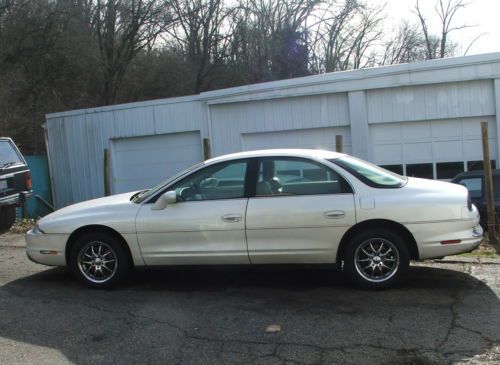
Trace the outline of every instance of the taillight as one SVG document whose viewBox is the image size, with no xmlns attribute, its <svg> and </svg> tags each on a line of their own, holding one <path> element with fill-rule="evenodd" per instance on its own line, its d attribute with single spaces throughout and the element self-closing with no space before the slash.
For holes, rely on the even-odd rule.
<svg viewBox="0 0 500 365">
<path fill-rule="evenodd" d="M 31 191 L 32 185 L 31 174 L 29 170 L 26 174 L 26 189 L 27 191 Z"/>
<path fill-rule="evenodd" d="M 472 202 L 470 194 L 470 192 L 468 192 L 467 195 L 467 206 L 470 212 L 471 210 L 472 212 Z"/>
</svg>

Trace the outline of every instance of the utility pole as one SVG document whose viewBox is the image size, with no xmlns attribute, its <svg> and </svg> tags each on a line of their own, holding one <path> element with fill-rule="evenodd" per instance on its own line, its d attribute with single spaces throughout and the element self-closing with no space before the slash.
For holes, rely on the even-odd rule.
<svg viewBox="0 0 500 365">
<path fill-rule="evenodd" d="M 481 122 L 482 141 L 483 153 L 483 159 L 485 182 L 486 187 L 487 205 L 488 231 L 488 235 L 490 244 L 496 244 L 496 235 L 495 212 L 493 190 L 493 185 L 489 151 L 488 126 L 488 122 Z"/>
</svg>

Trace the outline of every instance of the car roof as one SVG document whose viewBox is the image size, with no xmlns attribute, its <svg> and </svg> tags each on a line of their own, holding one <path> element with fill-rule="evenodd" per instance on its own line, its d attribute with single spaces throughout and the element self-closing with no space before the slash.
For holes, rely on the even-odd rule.
<svg viewBox="0 0 500 365">
<path fill-rule="evenodd" d="M 458 178 L 465 177 L 479 177 L 484 176 L 484 170 L 471 170 L 473 171 L 469 171 L 463 172 L 455 176 L 453 179 L 454 180 Z M 497 176 L 499 176 L 500 174 L 500 169 L 492 169 L 492 175 Z"/>
<path fill-rule="evenodd" d="M 318 158 L 329 159 L 333 159 L 338 158 L 346 155 L 341 153 L 326 150 L 316 149 L 267 149 L 265 150 L 257 150 L 234 153 L 220 156 L 204 161 L 207 163 L 211 163 L 227 161 L 242 158 L 265 157 L 281 156 L 288 157 Z"/>
</svg>

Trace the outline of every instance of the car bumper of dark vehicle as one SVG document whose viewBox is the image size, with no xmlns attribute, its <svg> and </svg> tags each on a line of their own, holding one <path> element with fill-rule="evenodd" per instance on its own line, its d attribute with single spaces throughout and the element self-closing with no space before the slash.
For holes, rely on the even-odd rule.
<svg viewBox="0 0 500 365">
<path fill-rule="evenodd" d="M 14 195 L 9 195 L 4 197 L 0 197 L 0 206 L 18 205 L 21 199 L 19 194 L 12 194 Z M 29 198 L 31 196 L 32 192 L 22 192 L 24 193 L 20 193 L 25 195 L 25 199 Z"/>
</svg>

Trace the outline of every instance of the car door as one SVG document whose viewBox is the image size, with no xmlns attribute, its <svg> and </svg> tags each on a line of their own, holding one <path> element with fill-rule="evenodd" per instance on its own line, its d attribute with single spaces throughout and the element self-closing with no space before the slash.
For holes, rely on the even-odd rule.
<svg viewBox="0 0 500 365">
<path fill-rule="evenodd" d="M 271 263 L 330 263 L 335 262 L 337 247 L 343 235 L 355 222 L 355 206 L 352 188 L 343 177 L 325 165 L 309 159 L 284 157 L 259 158 L 257 174 L 256 195 L 249 199 L 247 211 L 247 243 L 251 262 L 256 264 Z"/>
<path fill-rule="evenodd" d="M 136 219 L 137 236 L 144 260 L 147 265 L 179 265 L 202 264 L 249 264 L 245 233 L 245 215 L 248 201 L 245 190 L 245 180 L 248 160 L 235 160 L 211 165 L 194 172 L 165 190 L 176 192 L 177 201 L 160 210 L 152 209 L 154 201 L 142 205 Z"/>
</svg>

